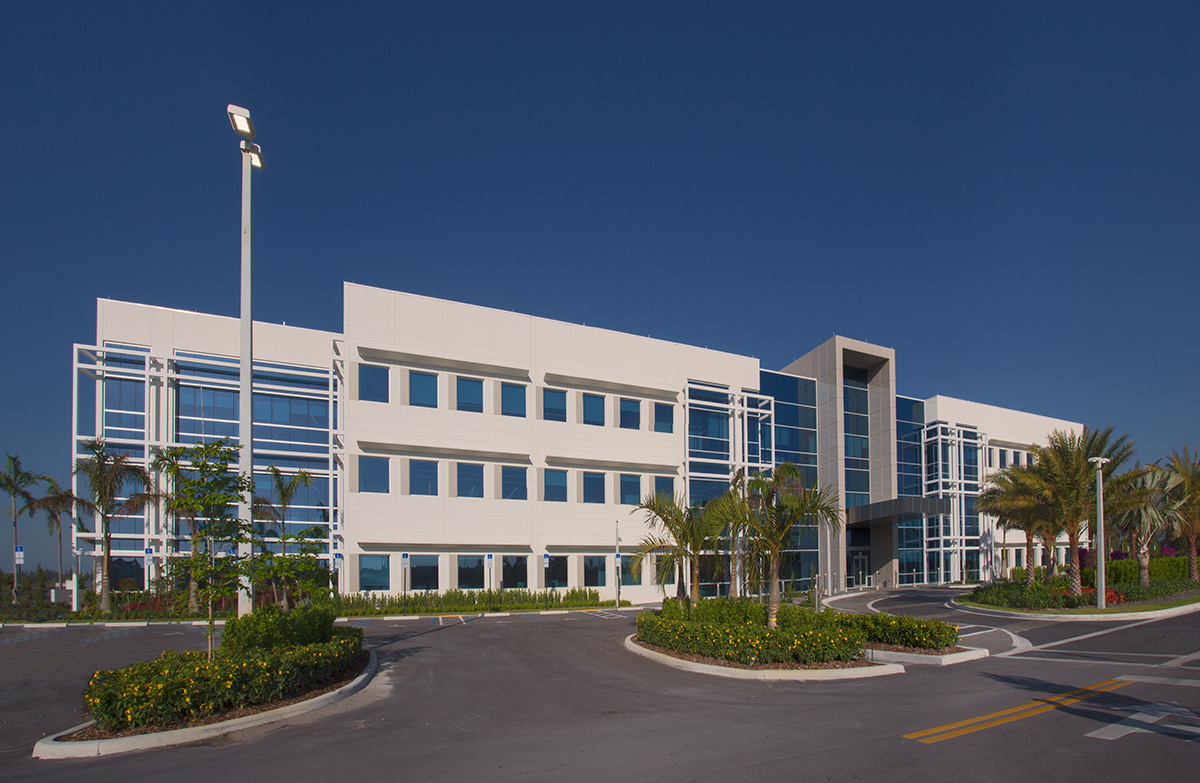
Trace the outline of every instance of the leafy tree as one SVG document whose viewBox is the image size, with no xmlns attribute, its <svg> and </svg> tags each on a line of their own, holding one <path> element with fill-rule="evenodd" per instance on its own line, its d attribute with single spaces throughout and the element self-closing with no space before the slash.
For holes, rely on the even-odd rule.
<svg viewBox="0 0 1200 783">
<path fill-rule="evenodd" d="M 237 518 L 237 506 L 244 494 L 253 490 L 252 477 L 236 472 L 238 448 L 228 438 L 209 443 L 200 443 L 188 448 L 176 447 L 156 453 L 153 464 L 169 477 L 168 506 L 175 515 L 190 520 L 193 529 L 192 544 L 188 565 L 208 606 L 208 652 L 210 660 L 213 654 L 214 616 L 214 599 L 220 596 L 236 595 L 238 583 L 237 555 L 218 556 L 222 549 L 251 541 L 250 521 Z"/>
<path fill-rule="evenodd" d="M 34 504 L 35 508 L 46 512 L 49 534 L 58 536 L 58 578 L 61 583 L 63 579 L 63 542 L 61 516 L 66 515 L 74 524 L 75 518 L 73 513 L 77 503 L 83 506 L 83 501 L 74 494 L 69 488 L 63 487 L 52 477 L 46 477 L 47 488 L 44 495 L 36 500 Z"/>
<path fill-rule="evenodd" d="M 828 527 L 835 532 L 841 528 L 840 501 L 836 490 L 822 485 L 807 486 L 798 467 L 792 463 L 783 463 L 768 474 L 756 473 L 750 478 L 747 489 L 751 513 L 746 521 L 752 550 L 765 561 L 768 581 L 768 628 L 776 628 L 781 598 L 779 574 L 783 550 L 802 524 Z"/>
<path fill-rule="evenodd" d="M 1172 492 L 1179 483 L 1179 476 L 1156 465 L 1144 469 L 1135 467 L 1136 477 L 1131 481 L 1122 483 L 1127 489 L 1124 497 L 1117 499 L 1117 509 L 1113 517 L 1114 527 L 1129 539 L 1137 560 L 1139 581 L 1144 586 L 1149 586 L 1150 545 L 1158 536 L 1168 529 L 1176 515 L 1175 502 L 1172 497 Z"/>
<path fill-rule="evenodd" d="M 110 577 L 111 545 L 111 525 L 113 517 L 138 513 L 157 496 L 149 491 L 150 477 L 143 467 L 132 462 L 128 453 L 116 453 L 108 448 L 103 439 L 91 439 L 82 444 L 83 451 L 91 456 L 76 461 L 75 473 L 85 476 L 88 481 L 91 498 L 77 501 L 97 517 L 97 530 L 102 538 L 102 561 L 100 610 L 105 613 L 112 612 Z M 140 491 L 126 492 L 131 487 L 141 487 Z"/>
<path fill-rule="evenodd" d="M 636 509 L 645 512 L 647 524 L 652 531 L 639 544 L 633 556 L 633 566 L 638 569 L 650 554 L 658 555 L 656 573 L 660 585 L 664 585 L 668 573 L 673 569 L 680 569 L 686 565 L 690 567 L 690 602 L 693 607 L 699 603 L 699 567 L 701 554 L 713 551 L 718 544 L 723 521 L 720 517 L 701 508 L 688 505 L 683 494 L 673 497 L 662 494 L 646 496 Z M 676 584 L 681 592 L 683 580 L 679 579 Z"/>
<path fill-rule="evenodd" d="M 1189 573 L 1189 578 L 1194 581 L 1200 581 L 1197 559 L 1197 540 L 1200 535 L 1200 450 L 1190 452 L 1185 444 L 1182 452 L 1174 451 L 1168 461 L 1168 468 L 1177 480 L 1171 492 L 1175 507 L 1171 528 L 1174 535 L 1181 537 L 1186 541 Z"/>
<path fill-rule="evenodd" d="M 17 521 L 20 515 L 27 513 L 32 517 L 35 501 L 32 489 L 45 479 L 43 475 L 30 472 L 23 469 L 19 456 L 8 453 L 3 468 L 0 472 L 0 489 L 10 496 L 10 507 L 13 524 L 13 540 L 14 544 L 13 557 L 14 569 L 13 573 L 12 604 L 19 604 L 18 585 L 18 576 L 19 568 L 16 562 L 16 547 L 19 543 Z M 22 502 L 18 510 L 17 500 Z"/>
<path fill-rule="evenodd" d="M 288 590 L 292 583 L 297 581 L 297 563 L 287 563 L 287 541 L 297 539 L 286 534 L 286 522 L 287 512 L 301 486 L 309 487 L 313 485 L 312 476 L 302 469 L 290 477 L 284 474 L 273 464 L 268 467 L 276 503 L 272 503 L 267 497 L 256 497 L 254 501 L 254 511 L 256 519 L 269 520 L 279 523 L 279 539 L 281 547 L 281 558 L 277 560 L 271 557 L 271 580 L 273 585 L 283 581 L 283 590 L 281 606 L 285 612 L 289 609 Z"/>
</svg>

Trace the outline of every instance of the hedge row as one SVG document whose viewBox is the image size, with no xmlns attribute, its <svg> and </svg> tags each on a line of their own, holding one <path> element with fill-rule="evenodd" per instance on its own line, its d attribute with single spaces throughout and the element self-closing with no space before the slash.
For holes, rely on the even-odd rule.
<svg viewBox="0 0 1200 783">
<path fill-rule="evenodd" d="M 210 662 L 204 652 L 165 651 L 158 659 L 116 670 L 96 672 L 85 692 L 85 707 L 100 729 L 111 731 L 137 727 L 171 725 L 230 709 L 263 704 L 299 695 L 351 673 L 358 662 L 363 636 L 362 629 L 338 627 L 329 642 L 264 650 L 222 651 Z"/>
<path fill-rule="evenodd" d="M 862 633 L 866 641 L 870 642 L 918 648 L 937 649 L 958 644 L 957 627 L 938 620 L 924 620 L 912 617 L 883 614 L 861 615 L 835 612 L 829 609 L 819 612 L 786 603 L 778 608 L 777 623 L 779 629 L 792 631 L 817 629 L 827 632 L 841 628 L 853 628 Z M 702 601 L 694 608 L 675 600 L 664 601 L 661 616 L 669 620 L 709 623 L 721 625 L 745 625 L 766 627 L 766 607 L 761 603 L 749 600 L 734 600 L 717 598 Z"/>
<path fill-rule="evenodd" d="M 639 641 L 685 653 L 701 655 L 746 664 L 790 662 L 807 663 L 854 660 L 861 657 L 864 638 L 858 629 L 843 626 L 830 630 L 817 629 L 797 630 L 770 629 L 746 624 L 727 624 L 707 622 L 690 622 L 666 619 L 652 612 L 644 612 L 637 617 L 637 633 Z"/>
<path fill-rule="evenodd" d="M 1189 575 L 1186 556 L 1150 558 L 1149 569 L 1151 582 L 1187 579 Z M 1139 579 L 1136 559 L 1106 560 L 1106 584 L 1123 584 L 1136 583 Z M 1083 585 L 1094 587 L 1096 582 L 1096 572 L 1094 567 L 1090 566 L 1081 569 L 1081 581 Z M 1014 582 L 1023 582 L 1025 578 L 1025 568 L 1015 567 L 1010 572 L 1010 579 Z M 1035 578 L 1039 580 L 1044 579 L 1045 572 L 1043 567 L 1037 566 L 1035 570 Z M 1060 565 L 1056 571 L 1060 574 L 1065 573 L 1067 565 Z"/>
<path fill-rule="evenodd" d="M 532 591 L 524 589 L 492 590 L 450 590 L 442 592 L 428 591 L 410 592 L 405 595 L 373 594 L 369 593 L 344 595 L 340 600 L 340 611 L 343 616 L 468 612 L 503 610 L 532 610 L 536 609 L 610 605 L 613 601 L 601 602 L 598 590 L 586 588 L 573 588 L 565 590 Z"/>
<path fill-rule="evenodd" d="M 1036 582 L 1028 588 L 1020 581 L 1000 581 L 992 584 L 979 586 L 966 596 L 970 600 L 989 605 L 1009 608 L 1048 609 L 1076 608 L 1096 605 L 1095 590 L 1087 586 L 1081 596 L 1070 596 L 1067 578 L 1059 577 L 1049 582 Z M 1158 580 L 1145 587 L 1136 582 L 1106 582 L 1106 602 L 1110 605 L 1168 597 L 1185 591 L 1200 589 L 1200 584 L 1184 578 Z"/>
</svg>

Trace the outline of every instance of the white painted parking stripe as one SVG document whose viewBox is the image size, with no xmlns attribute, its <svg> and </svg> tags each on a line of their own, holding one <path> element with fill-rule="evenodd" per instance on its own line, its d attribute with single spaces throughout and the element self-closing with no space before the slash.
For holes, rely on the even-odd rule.
<svg viewBox="0 0 1200 783">
<path fill-rule="evenodd" d="M 1138 682 L 1158 684 L 1164 684 L 1191 687 L 1200 687 L 1200 679 L 1174 678 L 1145 675 L 1131 674 L 1120 677 L 1123 679 Z"/>
<path fill-rule="evenodd" d="M 1200 651 L 1186 655 L 1180 656 L 1164 663 L 1163 665 L 1169 667 L 1181 667 L 1190 662 L 1200 659 Z"/>
<path fill-rule="evenodd" d="M 1124 630 L 1129 629 L 1157 621 L 1157 618 L 1133 622 L 1119 626 L 1076 636 L 1040 645 L 1036 645 L 1031 648 L 1033 650 L 1044 650 L 1055 647 L 1074 642 L 1097 637 Z"/>
</svg>

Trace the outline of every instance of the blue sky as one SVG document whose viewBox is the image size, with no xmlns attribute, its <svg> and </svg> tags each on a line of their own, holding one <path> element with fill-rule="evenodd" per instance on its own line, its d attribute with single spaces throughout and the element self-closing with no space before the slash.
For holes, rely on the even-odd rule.
<svg viewBox="0 0 1200 783">
<path fill-rule="evenodd" d="M 240 154 L 224 110 L 229 102 L 251 109 L 268 166 L 253 183 L 257 318 L 338 331 L 343 279 L 759 356 L 767 368 L 779 368 L 835 333 L 895 347 L 901 393 L 950 395 L 1129 431 L 1145 461 L 1200 442 L 1195 327 L 1200 264 L 1200 4 L 1152 3 L 410 3 L 9 3 L 0 4 L 0 71 L 6 103 L 0 189 L 1 304 L 11 337 L 0 390 L 0 451 L 16 451 L 30 468 L 68 479 L 71 343 L 93 341 L 97 296 L 237 315 Z M 21 522 L 32 562 L 55 559 L 42 523 Z"/>
</svg>

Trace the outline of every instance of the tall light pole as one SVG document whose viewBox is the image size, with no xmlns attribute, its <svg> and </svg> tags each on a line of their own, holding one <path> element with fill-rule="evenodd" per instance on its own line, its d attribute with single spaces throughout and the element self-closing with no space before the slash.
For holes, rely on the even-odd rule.
<svg viewBox="0 0 1200 783">
<path fill-rule="evenodd" d="M 1089 458 L 1089 462 L 1094 463 L 1096 467 L 1097 528 L 1097 537 L 1096 541 L 1097 553 L 1096 573 L 1097 583 L 1097 608 L 1106 609 L 1105 541 L 1103 493 L 1103 465 L 1109 462 L 1109 458 L 1097 457 Z"/>
<path fill-rule="evenodd" d="M 616 582 L 616 602 L 615 606 L 619 611 L 621 604 L 621 597 L 620 599 L 622 576 L 622 566 L 620 549 L 619 522 L 619 518 L 615 520 L 615 560 Z"/>
<path fill-rule="evenodd" d="M 253 476 L 252 441 L 252 364 L 253 342 L 252 307 L 251 218 L 251 169 L 264 167 L 261 149 L 254 141 L 255 129 L 248 110 L 231 104 L 227 110 L 232 127 L 242 138 L 240 145 L 242 154 L 241 248 L 240 358 L 239 387 L 239 474 Z M 238 614 L 244 615 L 253 609 L 248 578 L 242 577 L 238 598 Z M 252 503 L 253 489 L 239 503 L 239 518 L 252 520 Z M 239 545 L 239 556 L 246 557 L 251 554 L 249 542 Z"/>
</svg>

